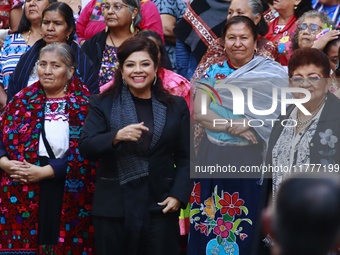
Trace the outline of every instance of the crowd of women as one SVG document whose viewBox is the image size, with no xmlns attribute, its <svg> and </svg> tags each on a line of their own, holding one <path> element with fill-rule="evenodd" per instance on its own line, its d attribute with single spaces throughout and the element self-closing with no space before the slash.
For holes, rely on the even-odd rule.
<svg viewBox="0 0 340 255">
<path fill-rule="evenodd" d="M 180 235 L 185 235 L 187 255 L 214 254 L 268 254 L 271 249 L 281 255 L 288 255 L 272 236 L 261 229 L 261 211 L 270 200 L 274 202 L 281 183 L 292 175 L 281 170 L 266 176 L 261 171 L 251 174 L 194 175 L 194 167 L 230 166 L 238 172 L 242 168 L 267 166 L 309 170 L 307 166 L 315 165 L 339 171 L 340 157 L 340 118 L 336 110 L 340 105 L 339 31 L 334 20 L 319 10 L 314 10 L 312 0 L 276 0 L 269 4 L 271 15 L 264 16 L 264 0 L 201 1 L 193 0 L 184 15 L 171 33 L 163 33 L 173 39 L 177 35 L 178 54 L 188 54 L 186 58 L 178 57 L 175 66 L 173 56 L 169 57 L 165 46 L 161 21 L 169 20 L 165 11 L 162 18 L 152 1 L 126 0 L 91 0 L 78 18 L 77 6 L 51 0 L 31 0 L 24 3 L 23 14 L 17 29 L 5 39 L 0 56 L 0 104 L 2 111 L 0 118 L 0 254 L 77 254 L 179 255 L 181 251 Z M 216 29 L 211 31 L 205 22 L 215 9 L 228 10 L 223 19 L 206 22 Z M 174 71 L 173 66 L 184 67 L 187 79 Z M 282 107 L 289 100 L 297 103 Z M 332 1 L 326 2 L 322 5 L 332 5 Z"/>
</svg>

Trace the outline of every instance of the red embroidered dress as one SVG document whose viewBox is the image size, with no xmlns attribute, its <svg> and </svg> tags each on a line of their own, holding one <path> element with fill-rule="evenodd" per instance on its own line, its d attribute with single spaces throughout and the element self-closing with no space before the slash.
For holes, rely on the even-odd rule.
<svg viewBox="0 0 340 255">
<path fill-rule="evenodd" d="M 39 183 L 24 185 L 12 181 L 5 171 L 0 170 L 0 183 L 1 187 L 0 198 L 0 254 L 59 254 L 90 255 L 94 254 L 93 233 L 90 216 L 94 188 L 95 164 L 79 155 L 78 142 L 86 114 L 88 109 L 89 93 L 86 87 L 76 78 L 68 87 L 66 98 L 67 105 L 66 112 L 69 117 L 69 153 L 66 174 L 65 186 L 63 194 L 58 245 L 38 245 L 38 220 L 39 194 L 40 188 Z M 39 147 L 39 138 L 44 117 L 44 112 L 46 100 L 45 94 L 39 82 L 20 91 L 7 106 L 0 120 L 0 157 L 6 154 L 8 158 L 22 161 L 24 159 L 33 164 L 40 165 L 38 153 Z"/>
</svg>

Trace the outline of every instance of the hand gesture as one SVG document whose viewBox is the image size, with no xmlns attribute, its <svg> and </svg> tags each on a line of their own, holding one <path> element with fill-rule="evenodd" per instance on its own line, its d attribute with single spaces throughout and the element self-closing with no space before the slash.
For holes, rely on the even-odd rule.
<svg viewBox="0 0 340 255">
<path fill-rule="evenodd" d="M 125 127 L 119 130 L 116 135 L 114 139 L 114 142 L 115 144 L 121 141 L 136 141 L 142 136 L 142 132 L 145 131 L 149 131 L 149 130 L 144 124 L 144 122 L 143 122 L 136 124 L 132 124 Z"/>
<path fill-rule="evenodd" d="M 158 205 L 163 206 L 165 206 L 165 208 L 161 211 L 165 214 L 169 212 L 175 212 L 179 209 L 181 202 L 177 199 L 173 197 L 168 197 L 163 201 L 158 203 Z"/>
</svg>

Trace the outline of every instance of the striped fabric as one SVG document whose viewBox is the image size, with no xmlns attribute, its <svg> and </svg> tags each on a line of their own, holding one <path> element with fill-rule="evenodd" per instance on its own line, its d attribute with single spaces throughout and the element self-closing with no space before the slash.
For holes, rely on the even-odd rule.
<svg viewBox="0 0 340 255">
<path fill-rule="evenodd" d="M 30 46 L 25 43 L 25 39 L 23 38 L 21 33 L 10 34 L 5 40 L 4 43 L 4 47 L 2 51 L 1 50 L 0 61 L 0 83 L 4 88 L 6 92 L 8 87 L 10 76 L 13 72 L 21 56 L 30 49 L 31 46 Z"/>
</svg>

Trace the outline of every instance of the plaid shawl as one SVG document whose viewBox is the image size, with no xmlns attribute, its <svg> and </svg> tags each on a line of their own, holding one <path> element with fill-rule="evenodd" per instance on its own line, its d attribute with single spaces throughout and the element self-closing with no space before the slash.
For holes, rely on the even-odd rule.
<svg viewBox="0 0 340 255">
<path fill-rule="evenodd" d="M 89 90 L 75 77 L 69 86 L 66 98 L 69 117 L 69 151 L 67 173 L 63 198 L 59 240 L 58 245 L 38 247 L 37 242 L 38 219 L 39 183 L 35 183 L 24 185 L 12 181 L 5 171 L 1 171 L 0 230 L 0 254 L 36 254 L 39 250 L 39 254 L 65 254 L 84 255 L 94 254 L 93 247 L 93 228 L 90 223 L 90 213 L 92 206 L 92 197 L 94 190 L 95 164 L 80 156 L 78 144 L 83 124 L 88 110 Z M 9 159 L 26 160 L 33 164 L 40 165 L 38 154 L 39 142 L 39 136 L 44 118 L 44 109 L 46 98 L 44 91 L 39 82 L 36 83 L 18 93 L 8 105 L 0 119 L 1 131 L 1 138 Z"/>
</svg>

